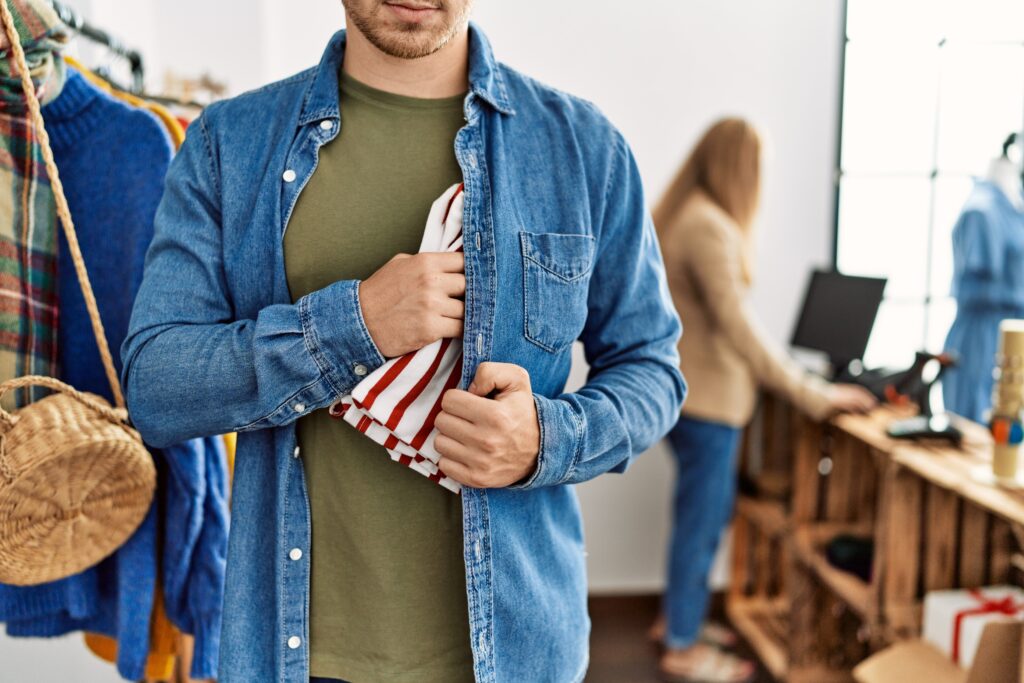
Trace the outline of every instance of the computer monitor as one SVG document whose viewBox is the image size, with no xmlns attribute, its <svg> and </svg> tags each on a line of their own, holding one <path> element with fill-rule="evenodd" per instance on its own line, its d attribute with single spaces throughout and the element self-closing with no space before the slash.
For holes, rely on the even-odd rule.
<svg viewBox="0 0 1024 683">
<path fill-rule="evenodd" d="M 811 274 L 800 315 L 791 340 L 793 346 L 822 352 L 826 354 L 835 371 L 840 371 L 852 361 L 862 359 L 878 312 L 887 280 L 883 278 L 860 277 L 844 275 L 834 271 L 815 270 Z"/>
</svg>

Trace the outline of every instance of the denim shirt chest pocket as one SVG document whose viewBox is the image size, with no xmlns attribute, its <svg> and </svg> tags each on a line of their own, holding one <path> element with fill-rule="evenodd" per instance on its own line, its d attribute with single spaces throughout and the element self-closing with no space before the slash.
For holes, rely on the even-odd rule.
<svg viewBox="0 0 1024 683">
<path fill-rule="evenodd" d="M 520 243 L 522 254 L 524 293 L 524 333 L 527 339 L 547 351 L 554 353 L 561 351 L 576 340 L 586 321 L 588 293 L 595 248 L 595 237 L 584 234 L 546 233 L 520 232 Z"/>
</svg>

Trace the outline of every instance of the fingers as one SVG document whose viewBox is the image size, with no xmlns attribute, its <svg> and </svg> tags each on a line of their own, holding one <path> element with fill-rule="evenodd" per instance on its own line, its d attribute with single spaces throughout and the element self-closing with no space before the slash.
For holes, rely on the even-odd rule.
<svg viewBox="0 0 1024 683">
<path fill-rule="evenodd" d="M 438 468 L 448 477 L 465 486 L 471 486 L 474 479 L 472 472 L 470 468 L 450 457 L 442 456 L 438 462 Z"/>
<path fill-rule="evenodd" d="M 435 421 L 435 425 L 439 432 L 439 434 L 449 438 L 461 444 L 471 444 L 474 437 L 474 432 L 480 431 L 473 424 L 466 420 L 453 414 L 442 411 L 437 417 Z"/>
<path fill-rule="evenodd" d="M 506 485 L 502 482 L 501 469 L 489 465 L 486 459 L 472 453 L 465 447 L 442 436 L 438 436 L 434 444 L 441 455 L 437 464 L 441 472 L 463 485 L 475 488 L 488 488 Z"/>
<path fill-rule="evenodd" d="M 435 440 L 435 447 L 441 456 L 437 464 L 441 472 L 463 485 L 478 488 L 486 488 L 499 485 L 494 468 L 489 466 L 487 459 L 468 447 L 444 435 L 439 434 Z"/>
<path fill-rule="evenodd" d="M 461 273 L 441 273 L 437 279 L 437 283 L 442 292 L 450 297 L 461 297 L 465 295 L 466 284 L 465 283 L 465 276 Z"/>
<path fill-rule="evenodd" d="M 414 257 L 420 261 L 420 264 L 426 271 L 443 273 L 460 274 L 464 273 L 464 257 L 462 252 L 427 252 L 418 254 Z"/>
<path fill-rule="evenodd" d="M 473 394 L 480 396 L 488 396 L 493 392 L 521 391 L 530 389 L 530 380 L 528 372 L 520 366 L 514 364 L 493 362 L 483 362 L 478 367 L 473 380 L 468 389 Z"/>
<path fill-rule="evenodd" d="M 464 312 L 465 306 L 464 302 L 458 299 L 450 298 L 446 298 L 438 303 L 438 313 L 444 317 L 454 319 L 461 322 L 464 318 Z"/>
<path fill-rule="evenodd" d="M 877 401 L 874 395 L 862 387 L 854 385 L 847 385 L 847 398 L 845 402 L 849 410 L 856 412 L 868 412 L 876 405 Z"/>
<path fill-rule="evenodd" d="M 442 398 L 442 411 L 477 426 L 486 425 L 494 421 L 491 418 L 497 407 L 492 400 L 481 397 L 459 389 L 449 389 Z"/>
<path fill-rule="evenodd" d="M 480 364 L 468 391 L 453 389 L 446 392 L 442 400 L 442 410 L 473 424 L 493 426 L 500 423 L 499 414 L 501 410 L 494 400 L 488 398 L 494 391 L 499 394 L 495 399 L 500 400 L 502 395 L 523 391 L 532 392 L 528 373 L 524 368 L 513 364 L 490 362 L 485 362 Z"/>
<path fill-rule="evenodd" d="M 442 434 L 438 434 L 434 441 L 435 448 L 442 457 L 456 462 L 463 467 L 468 469 L 472 467 L 476 460 L 475 456 L 469 447 L 448 436 Z"/>
<path fill-rule="evenodd" d="M 451 338 L 463 338 L 463 322 L 461 318 L 445 317 L 438 317 L 434 323 L 434 331 L 433 340 Z"/>
<path fill-rule="evenodd" d="M 877 403 L 872 395 L 855 394 L 857 395 L 851 395 L 840 402 L 837 408 L 840 412 L 861 413 L 870 412 Z"/>
</svg>

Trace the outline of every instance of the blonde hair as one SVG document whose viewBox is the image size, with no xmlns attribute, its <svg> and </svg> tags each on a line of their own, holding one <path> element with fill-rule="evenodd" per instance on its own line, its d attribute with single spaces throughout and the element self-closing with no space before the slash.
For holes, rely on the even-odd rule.
<svg viewBox="0 0 1024 683">
<path fill-rule="evenodd" d="M 700 191 L 730 216 L 742 232 L 747 247 L 743 256 L 744 277 L 749 281 L 752 276 L 750 248 L 750 234 L 760 201 L 761 179 L 761 137 L 752 124 L 742 118 L 724 118 L 713 124 L 699 140 L 653 210 L 653 219 L 660 239 L 665 239 L 667 229 L 693 195 Z"/>
</svg>

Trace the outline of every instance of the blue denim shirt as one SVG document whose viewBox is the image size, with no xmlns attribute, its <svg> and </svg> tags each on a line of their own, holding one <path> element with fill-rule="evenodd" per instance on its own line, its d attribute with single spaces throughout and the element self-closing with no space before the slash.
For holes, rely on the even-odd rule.
<svg viewBox="0 0 1024 683">
<path fill-rule="evenodd" d="M 675 350 L 681 327 L 670 303 L 661 260 L 634 159 L 621 136 L 592 105 L 550 89 L 496 62 L 481 31 L 470 28 L 470 86 L 454 148 L 467 189 L 464 224 L 466 289 L 463 387 L 483 360 L 515 363 L 530 371 L 542 433 L 537 468 L 527 480 L 507 489 L 463 490 L 464 544 L 470 627 L 476 677 L 480 682 L 579 681 L 587 667 L 589 630 L 583 536 L 574 485 L 609 471 L 619 471 L 675 424 L 685 392 Z M 219 681 L 223 683 L 269 681 L 307 683 L 310 515 L 295 427 L 298 417 L 327 407 L 358 384 L 363 367 L 374 369 L 384 361 L 362 322 L 357 281 L 341 281 L 292 302 L 286 282 L 282 244 L 295 200 L 317 166 L 318 150 L 339 132 L 338 75 L 346 38 L 342 31 L 333 38 L 317 68 L 210 107 L 190 127 L 188 138 L 170 169 L 141 288 L 123 351 L 125 384 L 133 420 L 149 443 L 160 446 L 207 434 L 240 431 L 234 483 Z M 591 369 L 588 384 L 575 393 L 564 393 L 572 342 L 582 340 Z"/>
</svg>

